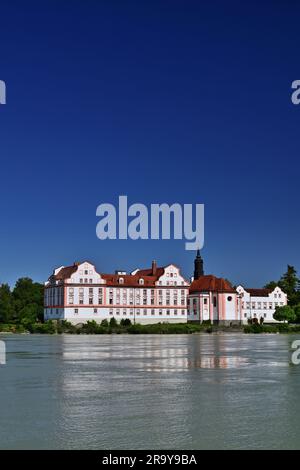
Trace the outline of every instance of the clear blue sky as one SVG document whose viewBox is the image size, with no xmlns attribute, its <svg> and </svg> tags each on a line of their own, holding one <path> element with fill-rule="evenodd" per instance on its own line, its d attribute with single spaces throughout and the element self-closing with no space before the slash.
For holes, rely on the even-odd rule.
<svg viewBox="0 0 300 470">
<path fill-rule="evenodd" d="M 185 251 L 183 241 L 101 241 L 96 238 L 96 207 L 103 202 L 116 202 L 118 195 L 127 193 L 130 203 L 204 203 L 206 209 L 205 246 L 203 252 L 206 271 L 251 286 L 260 286 L 272 279 L 277 279 L 289 263 L 300 269 L 299 231 L 299 140 L 300 108 L 291 104 L 291 81 L 300 79 L 299 60 L 299 28 L 300 4 L 293 1 L 143 1 L 66 1 L 62 0 L 26 1 L 2 0 L 0 7 L 0 79 L 7 83 L 7 106 L 0 106 L 0 149 L 1 171 L 0 200 L 0 281 L 14 283 L 18 277 L 28 275 L 39 281 L 45 280 L 55 266 L 71 264 L 76 260 L 91 259 L 102 272 L 148 266 L 154 257 L 160 265 L 173 261 L 182 266 L 185 275 L 192 274 L 194 253 Z"/>
</svg>

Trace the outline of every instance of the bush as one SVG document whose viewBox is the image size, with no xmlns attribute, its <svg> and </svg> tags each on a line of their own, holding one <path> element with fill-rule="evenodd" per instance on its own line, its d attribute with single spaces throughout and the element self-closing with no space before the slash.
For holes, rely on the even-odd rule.
<svg viewBox="0 0 300 470">
<path fill-rule="evenodd" d="M 55 325 L 52 320 L 50 320 L 44 323 L 34 323 L 30 325 L 28 325 L 28 330 L 30 333 L 49 334 L 54 334 L 56 333 L 56 329 Z"/>
<path fill-rule="evenodd" d="M 118 324 L 115 318 L 113 316 L 110 320 L 109 325 L 111 328 L 114 328 L 118 326 Z"/>
</svg>

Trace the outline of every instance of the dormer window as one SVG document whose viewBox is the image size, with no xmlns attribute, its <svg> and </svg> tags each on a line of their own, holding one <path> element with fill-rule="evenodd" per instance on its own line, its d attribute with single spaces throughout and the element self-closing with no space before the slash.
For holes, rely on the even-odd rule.
<svg viewBox="0 0 300 470">
<path fill-rule="evenodd" d="M 119 284 L 124 284 L 124 279 L 125 278 L 121 277 L 119 279 Z"/>
<path fill-rule="evenodd" d="M 144 279 L 140 278 L 142 279 L 139 279 L 139 284 L 142 285 L 144 284 Z"/>
</svg>

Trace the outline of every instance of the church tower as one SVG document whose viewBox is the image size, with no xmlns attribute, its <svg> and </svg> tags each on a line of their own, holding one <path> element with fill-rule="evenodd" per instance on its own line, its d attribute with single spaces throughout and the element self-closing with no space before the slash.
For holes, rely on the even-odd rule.
<svg viewBox="0 0 300 470">
<path fill-rule="evenodd" d="M 200 277 L 204 275 L 203 264 L 203 260 L 200 254 L 200 250 L 198 248 L 196 257 L 194 261 L 194 280 L 196 280 L 200 278 Z"/>
</svg>

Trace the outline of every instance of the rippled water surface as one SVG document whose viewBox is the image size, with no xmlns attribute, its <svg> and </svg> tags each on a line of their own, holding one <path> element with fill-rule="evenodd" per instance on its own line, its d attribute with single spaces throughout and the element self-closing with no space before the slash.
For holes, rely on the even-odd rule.
<svg viewBox="0 0 300 470">
<path fill-rule="evenodd" d="M 179 449 L 300 448 L 300 366 L 290 365 L 291 342 L 300 336 L 227 334 L 223 335 L 209 335 L 67 336 L 9 335 L 0 337 L 6 341 L 7 364 L 0 367 L 0 449 Z"/>
</svg>

